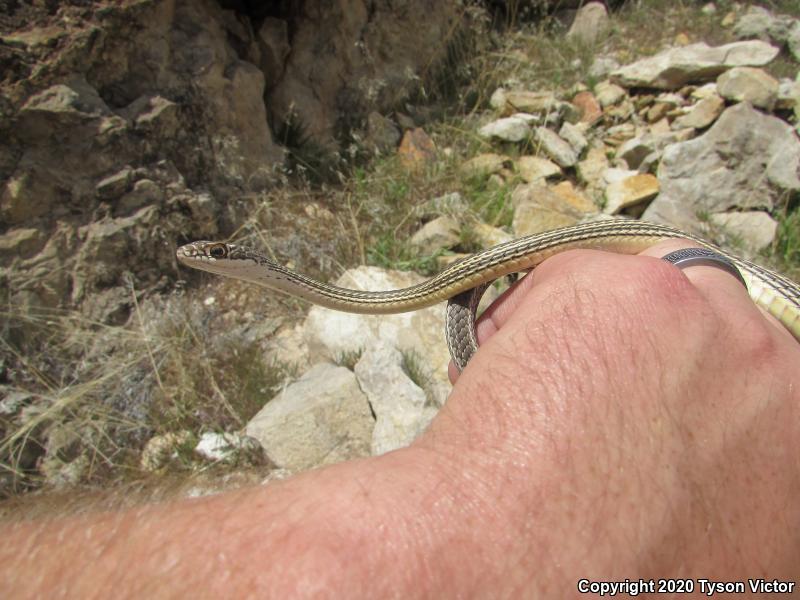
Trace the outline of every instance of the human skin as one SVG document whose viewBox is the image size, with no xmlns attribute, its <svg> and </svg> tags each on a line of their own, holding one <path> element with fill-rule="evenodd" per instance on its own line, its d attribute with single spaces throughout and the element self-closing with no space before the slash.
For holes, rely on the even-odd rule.
<svg viewBox="0 0 800 600">
<path fill-rule="evenodd" d="M 654 257 L 689 244 L 673 240 L 635 257 L 588 251 L 567 252 L 548 260 L 491 308 L 479 327 L 481 346 L 427 433 L 407 449 L 309 472 L 285 481 L 200 499 L 182 500 L 125 511 L 4 525 L 0 533 L 0 596 L 5 597 L 302 597 L 578 597 L 577 580 L 688 578 L 726 581 L 758 578 L 792 580 L 800 554 L 800 344 L 752 303 L 740 283 L 717 268 L 697 267 L 682 271 Z"/>
</svg>

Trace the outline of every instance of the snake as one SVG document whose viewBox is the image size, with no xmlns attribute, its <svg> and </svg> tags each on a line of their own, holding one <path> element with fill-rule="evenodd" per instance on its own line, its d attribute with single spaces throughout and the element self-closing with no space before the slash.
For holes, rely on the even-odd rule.
<svg viewBox="0 0 800 600">
<path fill-rule="evenodd" d="M 718 253 L 733 263 L 740 271 L 752 300 L 779 321 L 800 342 L 800 285 L 778 273 L 735 255 L 702 238 L 666 225 L 635 220 L 614 219 L 589 222 L 521 237 L 467 256 L 451 264 L 434 276 L 418 284 L 397 290 L 371 291 L 344 288 L 327 284 L 284 267 L 255 250 L 235 243 L 208 241 L 198 241 L 181 246 L 176 251 L 177 260 L 182 265 L 255 284 L 335 310 L 363 314 L 388 314 L 414 311 L 446 301 L 446 337 L 451 356 L 459 371 L 463 370 L 478 348 L 475 326 L 478 303 L 485 290 L 494 281 L 507 275 L 531 270 L 551 256 L 571 249 L 594 249 L 626 254 L 637 254 L 657 243 L 669 239 L 685 239 Z"/>
</svg>

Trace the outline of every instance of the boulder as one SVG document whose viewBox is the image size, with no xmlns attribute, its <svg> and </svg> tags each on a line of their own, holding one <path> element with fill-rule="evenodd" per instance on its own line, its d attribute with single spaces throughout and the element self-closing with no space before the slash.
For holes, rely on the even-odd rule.
<svg viewBox="0 0 800 600">
<path fill-rule="evenodd" d="M 625 87 L 640 87 L 670 90 L 676 90 L 688 83 L 705 81 L 716 77 L 727 69 L 744 66 L 763 66 L 772 61 L 779 53 L 779 49 L 765 42 L 754 40 L 737 42 L 715 47 L 711 47 L 702 42 L 683 47 L 673 48 L 623 67 L 611 73 L 611 77 Z"/>
<path fill-rule="evenodd" d="M 589 2 L 581 7 L 576 13 L 572 24 L 566 35 L 567 39 L 574 39 L 586 44 L 594 44 L 607 32 L 609 25 L 609 21 L 607 11 L 605 5 L 600 2 Z"/>
<path fill-rule="evenodd" d="M 245 430 L 247 435 L 258 440 L 270 460 L 278 466 L 295 472 L 369 455 L 374 421 L 367 398 L 352 371 L 326 362 L 313 367 L 266 404 L 247 424 Z"/>
<path fill-rule="evenodd" d="M 717 88 L 720 95 L 725 99 L 736 102 L 748 102 L 754 106 L 771 111 L 774 107 L 778 96 L 779 82 L 761 69 L 746 67 L 736 67 L 720 75 L 717 80 Z"/>
<path fill-rule="evenodd" d="M 732 210 L 773 209 L 778 201 L 787 194 L 800 192 L 800 141 L 792 128 L 780 119 L 759 112 L 745 102 L 728 108 L 705 134 L 692 140 L 668 146 L 664 151 L 658 171 L 661 192 L 644 213 L 644 219 L 672 224 L 699 233 L 696 215 L 700 213 L 712 214 Z"/>
</svg>

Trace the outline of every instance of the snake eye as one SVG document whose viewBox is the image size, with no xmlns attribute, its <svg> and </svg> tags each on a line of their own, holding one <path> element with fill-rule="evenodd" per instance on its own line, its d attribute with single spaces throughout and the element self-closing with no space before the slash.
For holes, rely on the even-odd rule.
<svg viewBox="0 0 800 600">
<path fill-rule="evenodd" d="M 209 251 L 210 256 L 214 258 L 224 258 L 227 253 L 226 248 L 222 244 L 216 245 L 212 247 Z"/>
</svg>

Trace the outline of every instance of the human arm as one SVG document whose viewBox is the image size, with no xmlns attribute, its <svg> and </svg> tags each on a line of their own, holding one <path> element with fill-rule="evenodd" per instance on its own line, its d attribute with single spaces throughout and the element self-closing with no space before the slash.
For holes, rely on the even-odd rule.
<svg viewBox="0 0 800 600">
<path fill-rule="evenodd" d="M 800 556 L 796 535 L 800 521 L 797 441 L 800 427 L 800 351 L 794 339 L 760 313 L 733 278 L 713 269 L 692 269 L 685 274 L 660 260 L 575 251 L 548 260 L 492 310 L 481 326 L 482 346 L 429 431 L 411 447 L 384 456 L 345 463 L 261 487 L 123 512 L 4 526 L 0 551 L 0 591 L 24 595 L 115 596 L 256 595 L 267 597 L 311 596 L 320 591 L 331 596 L 569 596 L 580 578 L 695 577 L 789 577 Z"/>
</svg>

